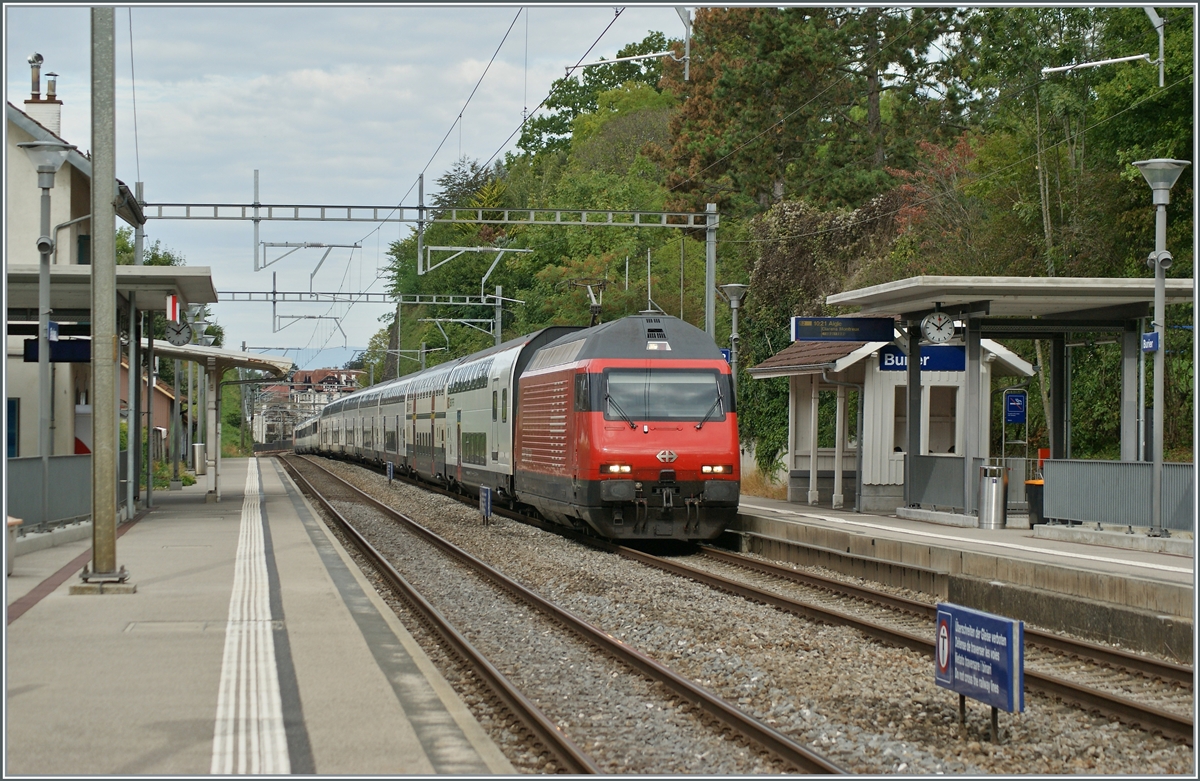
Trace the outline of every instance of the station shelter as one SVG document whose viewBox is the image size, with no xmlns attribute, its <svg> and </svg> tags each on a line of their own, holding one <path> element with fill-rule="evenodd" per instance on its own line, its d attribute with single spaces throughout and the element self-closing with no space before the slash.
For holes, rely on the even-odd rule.
<svg viewBox="0 0 1200 781">
<path fill-rule="evenodd" d="M 787 377 L 789 382 L 788 442 L 785 462 L 789 501 L 830 504 L 833 509 L 852 504 L 858 511 L 892 513 L 904 503 L 904 463 L 908 451 L 907 338 L 896 332 L 893 341 L 797 341 L 747 372 L 756 379 Z M 923 413 L 920 424 L 920 455 L 953 459 L 965 446 L 966 353 L 963 345 L 948 344 L 925 352 L 922 379 Z M 994 340 L 981 340 L 984 357 L 979 366 L 980 379 L 974 427 L 984 442 L 990 435 L 990 390 L 994 376 L 1025 377 L 1032 375 L 1033 366 Z M 819 447 L 819 403 L 821 394 L 837 394 L 832 446 Z M 848 394 L 858 390 L 861 416 L 848 420 Z"/>
<path fill-rule="evenodd" d="M 1138 398 L 1140 343 L 1154 297 L 1154 279 L 920 276 L 831 295 L 826 304 L 857 309 L 856 317 L 888 318 L 895 322 L 894 342 L 798 341 L 747 371 L 754 379 L 789 376 L 789 437 L 784 460 L 789 474 L 789 500 L 815 504 L 828 498 L 834 507 L 848 502 L 846 489 L 861 479 L 862 495 L 856 497 L 858 511 L 921 517 L 919 510 L 945 511 L 965 522 L 976 512 L 979 466 L 989 461 L 994 378 L 1030 376 L 1035 368 L 999 342 L 1008 339 L 1044 339 L 1048 344 L 1049 409 L 1047 413 L 1051 460 L 1072 468 L 1071 478 L 1054 485 L 1054 501 L 1064 514 L 1088 504 L 1087 494 L 1106 498 L 1116 489 L 1132 497 L 1148 464 L 1137 462 L 1140 422 Z M 1112 391 L 1112 414 L 1120 419 L 1120 462 L 1070 462 L 1067 457 L 1069 403 L 1066 340 L 1088 336 L 1116 341 L 1121 346 L 1121 382 Z M 834 447 L 817 448 L 818 394 L 828 391 L 839 394 Z M 922 333 L 922 321 L 936 311 L 952 318 L 955 334 L 946 344 L 933 346 Z M 1192 303 L 1192 279 L 1166 279 L 1166 305 Z M 861 389 L 861 439 L 845 417 L 845 395 L 851 389 Z M 1120 501 L 1093 500 L 1102 516 L 1106 501 L 1130 518 L 1135 501 L 1127 497 Z M 1193 500 L 1182 476 L 1179 501 L 1163 499 L 1183 515 Z M 952 347 L 963 364 L 937 365 Z M 1129 474 L 1090 470 L 1092 464 L 1115 465 Z M 1046 503 L 1053 502 L 1050 480 L 1046 480 Z M 922 392 L 909 395 L 908 387 L 919 387 Z"/>
</svg>

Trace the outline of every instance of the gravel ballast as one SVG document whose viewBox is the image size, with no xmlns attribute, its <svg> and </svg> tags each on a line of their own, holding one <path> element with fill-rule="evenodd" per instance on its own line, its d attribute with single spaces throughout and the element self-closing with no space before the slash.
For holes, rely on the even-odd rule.
<svg viewBox="0 0 1200 781">
<path fill-rule="evenodd" d="M 990 742 L 990 714 L 987 706 L 969 701 L 967 726 L 959 725 L 957 695 L 934 685 L 931 660 L 922 654 L 877 643 L 848 628 L 821 625 L 737 598 L 510 520 L 496 518 L 485 528 L 476 511 L 453 500 L 400 483 L 389 485 L 383 475 L 349 464 L 321 459 L 321 464 L 546 597 L 723 697 L 802 744 L 856 773 L 1032 773 L 1135 774 L 1192 773 L 1195 757 L 1192 748 L 1087 713 L 1044 696 L 1027 692 L 1025 713 L 1000 715 L 1002 745 Z M 673 745 L 698 731 L 679 726 L 692 716 L 680 707 L 604 721 L 602 703 L 579 703 L 550 715 L 561 723 L 588 724 L 587 733 L 603 736 L 606 729 L 640 734 L 650 753 L 666 747 L 666 761 L 603 755 L 604 738 L 584 746 L 609 772 L 770 773 L 746 758 L 755 752 L 732 741 L 718 741 L 718 751 Z M 626 669 L 614 662 L 600 663 L 593 651 L 591 669 L 577 668 L 559 683 L 569 701 L 571 684 L 607 675 L 613 686 L 634 686 L 630 696 L 641 696 Z M 543 667 L 540 658 L 557 651 L 539 649 L 524 656 L 532 675 L 551 675 L 557 666 Z M 522 624 L 507 642 L 527 645 L 542 635 Z M 421 560 L 395 565 L 407 577 L 420 571 Z M 524 771 L 539 769 L 529 762 L 519 764 Z"/>
</svg>

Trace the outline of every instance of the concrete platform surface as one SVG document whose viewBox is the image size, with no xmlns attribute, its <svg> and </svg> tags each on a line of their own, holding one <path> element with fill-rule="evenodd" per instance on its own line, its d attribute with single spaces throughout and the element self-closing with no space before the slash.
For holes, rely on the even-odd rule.
<svg viewBox="0 0 1200 781">
<path fill-rule="evenodd" d="M 7 747 L 5 775 L 191 775 L 227 773 L 354 775 L 513 774 L 513 769 L 273 459 L 228 459 L 221 464 L 226 487 L 221 503 L 205 503 L 203 486 L 155 493 L 156 509 L 124 529 L 117 543 L 117 564 L 126 566 L 136 593 L 69 594 L 89 556 L 90 540 L 74 541 L 19 556 L 7 584 Z"/>
</svg>

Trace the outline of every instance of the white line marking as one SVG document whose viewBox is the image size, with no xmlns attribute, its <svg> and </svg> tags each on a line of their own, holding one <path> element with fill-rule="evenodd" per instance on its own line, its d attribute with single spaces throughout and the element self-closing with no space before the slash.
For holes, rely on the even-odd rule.
<svg viewBox="0 0 1200 781">
<path fill-rule="evenodd" d="M 211 774 L 290 774 L 272 630 L 269 591 L 262 526 L 261 497 L 256 458 L 249 460 L 235 568 L 234 582 L 230 602 L 214 732 Z"/>
<path fill-rule="evenodd" d="M 1000 547 L 1052 556 L 1058 556 L 1098 562 L 1125 565 L 1171 572 L 1191 574 L 1193 568 L 1185 568 L 1098 556 L 1038 548 L 1010 543 L 999 542 L 902 529 L 879 524 L 856 521 L 835 517 L 748 504 L 743 502 L 741 506 L 751 509 L 791 515 L 825 521 L 937 539 Z"/>
</svg>

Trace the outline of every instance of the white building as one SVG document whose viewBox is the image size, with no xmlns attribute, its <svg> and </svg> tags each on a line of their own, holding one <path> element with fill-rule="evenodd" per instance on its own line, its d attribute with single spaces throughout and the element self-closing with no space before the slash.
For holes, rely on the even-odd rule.
<svg viewBox="0 0 1200 781">
<path fill-rule="evenodd" d="M 830 503 L 835 507 L 854 505 L 859 456 L 857 421 L 847 419 L 847 383 L 862 388 L 862 494 L 859 511 L 893 513 L 904 501 L 904 463 L 907 450 L 907 375 L 900 347 L 884 342 L 798 341 L 747 371 L 754 378 L 788 377 L 789 381 L 789 413 L 788 446 L 783 458 L 787 473 L 789 502 Z M 960 345 L 947 345 L 942 348 L 922 347 L 923 355 L 947 360 L 949 370 L 926 370 L 922 375 L 921 454 L 955 459 L 964 451 L 966 392 L 965 349 Z M 978 414 L 974 422 L 980 442 L 990 442 L 992 378 L 1003 376 L 1031 377 L 1034 367 L 994 340 L 983 339 Z M 837 412 L 832 446 L 818 447 L 818 407 L 821 393 L 836 397 Z"/>
</svg>

